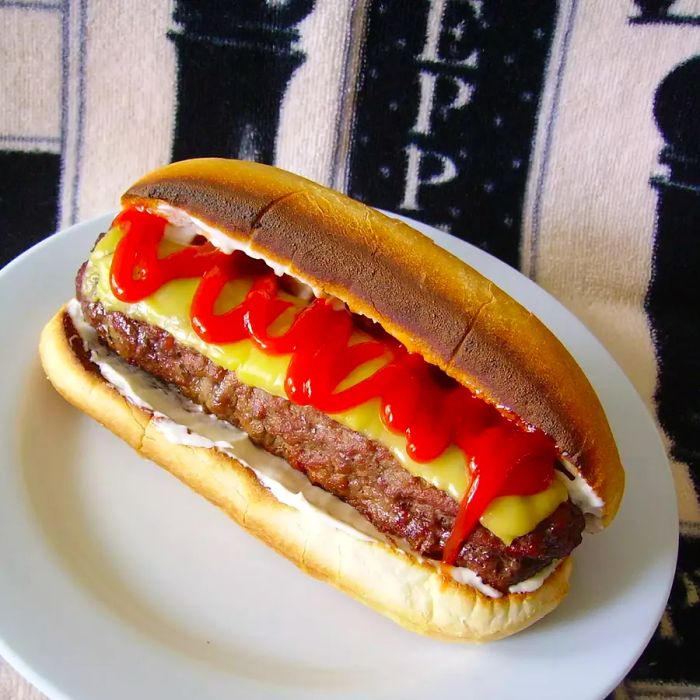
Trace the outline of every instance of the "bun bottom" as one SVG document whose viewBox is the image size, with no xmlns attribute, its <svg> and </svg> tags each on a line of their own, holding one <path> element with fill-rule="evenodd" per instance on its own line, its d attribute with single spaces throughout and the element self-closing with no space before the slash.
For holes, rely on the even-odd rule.
<svg viewBox="0 0 700 700">
<path fill-rule="evenodd" d="M 472 587 L 455 581 L 436 567 L 385 543 L 360 539 L 334 527 L 311 512 L 300 511 L 279 502 L 259 481 L 252 470 L 217 450 L 171 443 L 159 431 L 149 412 L 130 403 L 93 368 L 73 351 L 77 337 L 69 338 L 64 324 L 65 308 L 59 311 L 42 331 L 39 348 L 42 364 L 49 380 L 64 398 L 127 442 L 141 455 L 155 462 L 224 511 L 240 525 L 315 578 L 329 583 L 410 630 L 444 640 L 480 642 L 502 638 L 528 627 L 555 608 L 568 591 L 571 568 L 570 558 L 565 559 L 535 592 L 492 598 L 484 595 Z"/>
</svg>

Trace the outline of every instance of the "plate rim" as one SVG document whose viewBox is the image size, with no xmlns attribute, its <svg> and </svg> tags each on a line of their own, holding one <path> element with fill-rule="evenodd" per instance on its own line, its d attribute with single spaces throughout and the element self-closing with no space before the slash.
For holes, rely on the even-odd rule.
<svg viewBox="0 0 700 700">
<path fill-rule="evenodd" d="M 598 352 L 604 355 L 607 363 L 611 365 L 644 411 L 647 419 L 654 428 L 654 436 L 665 456 L 664 478 L 673 486 L 673 482 L 668 454 L 657 422 L 621 367 L 599 340 L 577 317 L 558 300 L 523 273 L 468 242 L 450 235 L 429 225 L 392 212 L 383 212 L 392 217 L 404 221 L 433 239 L 439 246 L 444 247 L 444 240 L 458 247 L 466 246 L 471 254 L 466 261 L 470 266 L 475 263 L 474 257 L 481 263 L 485 258 L 505 275 L 513 275 L 526 285 L 528 291 L 540 296 L 547 306 L 553 306 L 558 314 L 563 314 L 578 326 L 577 333 L 584 333 L 588 342 L 593 344 Z M 76 229 L 90 229 L 96 232 L 115 215 L 115 209 L 100 215 L 57 231 L 23 252 L 0 269 L 0 293 L 2 293 L 5 277 L 24 265 L 41 250 L 54 244 L 59 236 L 76 235 Z M 14 651 L 2 628 L 0 628 L 0 655 L 24 678 L 49 697 L 61 700 L 70 700 L 70 696 L 66 694 L 33 667 L 31 661 Z M 627 675 L 647 646 L 663 613 L 674 579 L 677 564 L 679 523 L 677 498 L 673 489 L 674 499 L 672 504 L 676 525 L 675 550 L 673 554 L 674 565 L 667 572 L 663 603 L 657 613 L 639 652 L 605 692 L 610 692 Z M 520 296 L 515 296 L 516 301 L 528 308 Z M 565 342 L 558 334 L 553 332 L 560 342 Z M 541 319 L 544 324 L 550 327 L 545 319 Z M 452 253 L 463 259 L 463 255 Z M 532 312 L 541 318 L 537 311 Z M 478 264 L 473 266 L 480 269 Z"/>
</svg>

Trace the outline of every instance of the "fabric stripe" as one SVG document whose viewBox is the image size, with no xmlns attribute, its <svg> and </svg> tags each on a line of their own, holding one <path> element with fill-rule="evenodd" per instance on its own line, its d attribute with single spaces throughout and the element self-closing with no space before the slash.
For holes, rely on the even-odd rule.
<svg viewBox="0 0 700 700">
<path fill-rule="evenodd" d="M 4 134 L 0 134 L 0 140 L 9 143 L 33 143 L 42 141 L 48 143 L 60 143 L 60 137 L 35 135 L 31 136 L 21 136 Z"/>
<path fill-rule="evenodd" d="M 538 126 L 532 158 L 523 215 L 521 269 L 529 277 L 536 279 L 537 273 L 538 238 L 541 225 L 541 210 L 545 181 L 549 171 L 549 160 L 555 123 L 561 95 L 561 89 L 576 12 L 577 0 L 563 0 L 559 6 L 557 25 L 548 61 L 547 76 L 540 104 L 538 119 Z"/>
<path fill-rule="evenodd" d="M 56 11 L 39 11 L 35 8 L 24 8 L 8 5 L 0 5 L 0 59 L 3 63 L 0 73 L 0 131 L 6 144 L 11 140 L 10 151 L 16 143 L 25 148 L 29 138 L 52 139 L 60 136 L 60 81 L 61 15 Z"/>
<path fill-rule="evenodd" d="M 83 0 L 80 9 L 83 30 L 78 75 L 79 110 L 68 122 L 78 131 L 66 160 L 73 158 L 74 167 L 71 174 L 75 188 L 74 213 L 76 219 L 85 219 L 115 207 L 122 192 L 142 174 L 170 160 L 175 100 L 175 50 L 167 34 L 172 25 L 172 6 L 168 2 L 144 3 L 138 12 L 124 12 L 120 3 L 100 3 L 95 0 Z"/>
<path fill-rule="evenodd" d="M 84 119 L 84 107 L 82 103 L 85 94 L 81 89 L 81 64 L 85 56 L 82 43 L 86 38 L 86 25 L 82 14 L 86 8 L 86 0 L 65 0 L 64 5 L 63 30 L 62 83 L 62 154 L 60 204 L 60 226 L 65 227 L 75 223 L 78 215 L 77 200 L 77 187 L 79 180 L 81 141 L 81 113 Z"/>
<path fill-rule="evenodd" d="M 75 154 L 76 166 L 74 170 L 71 184 L 70 207 L 70 223 L 78 222 L 78 193 L 80 182 L 84 144 L 84 140 L 86 89 L 86 51 L 87 31 L 86 26 L 87 4 L 88 0 L 79 0 L 78 9 L 78 38 L 77 93 L 78 93 Z"/>
<path fill-rule="evenodd" d="M 361 62 L 370 0 L 355 0 L 350 23 L 345 60 L 345 65 L 340 93 L 341 102 L 336 129 L 336 143 L 333 158 L 333 177 L 331 186 L 343 192 L 347 192 L 349 174 L 351 145 L 354 137 L 355 113 L 362 66 Z"/>
<path fill-rule="evenodd" d="M 0 8 L 13 8 L 46 11 L 62 11 L 62 3 L 56 2 L 34 2 L 23 0 L 0 0 Z"/>
<path fill-rule="evenodd" d="M 700 522 L 690 520 L 686 520 L 680 523 L 680 534 L 684 536 L 690 537 L 694 537 L 700 539 Z"/>
<path fill-rule="evenodd" d="M 367 8 L 367 1 L 343 0 L 335 3 L 317 3 L 314 11 L 299 25 L 300 39 L 297 47 L 305 54 L 304 63 L 296 70 L 285 93 L 281 108 L 280 122 L 276 143 L 275 164 L 322 183 L 344 190 L 348 148 L 351 133 L 359 58 L 362 43 L 361 34 Z"/>
<path fill-rule="evenodd" d="M 697 700 L 698 696 L 698 687 L 692 687 L 684 685 L 680 683 L 675 684 L 671 684 L 656 682 L 650 682 L 638 683 L 634 682 L 628 684 L 629 689 L 629 693 L 626 697 L 632 698 L 634 700 Z"/>
<path fill-rule="evenodd" d="M 33 136 L 19 136 L 0 134 L 0 150 L 10 150 L 32 152 L 40 151 L 41 152 L 60 154 L 61 148 L 61 141 L 60 137 Z"/>
<path fill-rule="evenodd" d="M 60 175 L 60 183 L 61 189 L 66 181 L 66 157 L 68 140 L 69 88 L 70 33 L 69 14 L 69 0 L 63 0 L 61 15 L 61 98 L 60 121 L 60 146 L 61 152 Z M 57 224 L 59 228 L 65 225 L 63 196 L 59 194 L 59 212 Z"/>
</svg>

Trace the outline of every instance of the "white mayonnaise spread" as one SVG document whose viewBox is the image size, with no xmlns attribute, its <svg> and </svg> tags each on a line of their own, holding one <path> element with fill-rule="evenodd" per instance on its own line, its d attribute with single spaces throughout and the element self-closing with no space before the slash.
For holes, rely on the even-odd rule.
<svg viewBox="0 0 700 700">
<path fill-rule="evenodd" d="M 166 230 L 166 236 L 177 242 L 184 243 L 190 242 L 196 235 L 201 234 L 218 249 L 225 253 L 230 254 L 237 250 L 241 251 L 251 258 L 264 261 L 279 278 L 285 275 L 293 276 L 288 266 L 278 264 L 251 248 L 248 243 L 235 239 L 223 232 L 198 218 L 187 213 L 182 210 L 160 202 L 155 208 L 170 224 Z M 315 297 L 323 297 L 321 291 L 303 283 L 310 287 Z"/>
<path fill-rule="evenodd" d="M 544 582 L 557 567 L 561 560 L 555 560 L 536 574 L 529 578 L 509 587 L 509 593 L 530 593 L 535 591 L 541 587 Z"/>
<path fill-rule="evenodd" d="M 562 480 L 566 486 L 570 498 L 573 503 L 580 508 L 586 519 L 586 532 L 598 532 L 602 527 L 602 518 L 604 502 L 587 482 L 582 477 L 578 469 L 568 461 L 563 460 L 563 466 L 572 478 L 567 478 L 565 475 L 557 474 Z"/>
<path fill-rule="evenodd" d="M 496 598 L 500 598 L 502 594 L 496 589 L 483 582 L 480 576 L 472 570 L 465 567 L 449 567 L 450 573 L 453 579 L 459 583 L 468 585 L 478 590 L 483 594 L 489 597 Z"/>
<path fill-rule="evenodd" d="M 96 331 L 85 321 L 79 302 L 75 298 L 66 305 L 68 312 L 90 358 L 108 382 L 131 403 L 152 413 L 154 426 L 171 443 L 216 449 L 232 457 L 253 471 L 259 480 L 277 500 L 299 511 L 320 517 L 331 526 L 363 541 L 388 541 L 385 537 L 352 507 L 310 482 L 306 476 L 281 459 L 254 445 L 245 433 L 229 423 L 204 412 L 202 408 L 141 370 L 127 363 L 100 343 Z M 465 567 L 441 567 L 449 571 L 454 581 L 474 587 L 487 597 L 498 598 L 503 594 L 485 583 L 477 573 Z M 554 562 L 534 576 L 509 588 L 510 594 L 536 591 L 554 570 L 558 562 Z M 600 508 L 602 503 L 571 466 L 566 464 L 576 478 L 572 481 L 566 480 L 567 486 L 574 484 L 587 508 Z M 183 241 L 191 240 L 201 231 L 188 229 L 178 223 L 175 234 Z M 440 563 L 417 557 L 422 562 L 436 565 Z M 391 541 L 395 545 L 407 550 L 404 543 Z M 168 217 L 172 224 L 179 220 Z"/>
<path fill-rule="evenodd" d="M 191 243 L 198 233 L 196 227 L 192 225 L 176 225 L 170 222 L 168 222 L 165 228 L 164 234 L 165 238 L 181 245 L 188 245 Z"/>
</svg>

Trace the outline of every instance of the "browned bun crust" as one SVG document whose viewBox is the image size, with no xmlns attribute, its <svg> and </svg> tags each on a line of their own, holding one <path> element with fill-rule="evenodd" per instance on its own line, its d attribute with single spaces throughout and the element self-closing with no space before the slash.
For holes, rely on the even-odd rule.
<svg viewBox="0 0 700 700">
<path fill-rule="evenodd" d="M 561 451 L 603 500 L 603 524 L 608 524 L 618 509 L 624 488 L 624 473 L 604 411 L 587 378 L 564 347 L 538 319 L 483 276 L 415 230 L 360 203 L 294 174 L 261 164 L 223 159 L 197 159 L 170 164 L 143 177 L 124 194 L 122 203 L 149 206 L 164 203 L 177 207 L 249 246 L 252 251 L 289 269 L 289 273 L 324 293 L 343 300 L 351 310 L 375 320 L 401 342 L 492 403 L 509 408 L 529 424 L 538 427 L 554 438 Z"/>
<path fill-rule="evenodd" d="M 62 308 L 43 330 L 40 342 L 41 361 L 48 378 L 63 397 L 123 439 L 141 454 L 157 463 L 221 509 L 242 526 L 308 573 L 335 586 L 410 630 L 451 641 L 486 641 L 505 637 L 529 626 L 556 607 L 568 590 L 571 567 L 570 558 L 563 561 L 538 590 L 528 594 L 513 594 L 495 600 L 442 574 L 439 569 L 380 542 L 362 540 L 336 528 L 312 513 L 302 512 L 281 503 L 260 483 L 252 471 L 235 460 L 215 450 L 174 444 L 166 441 L 148 412 L 126 401 L 80 353 L 81 343 L 66 320 L 66 311 Z"/>
</svg>

